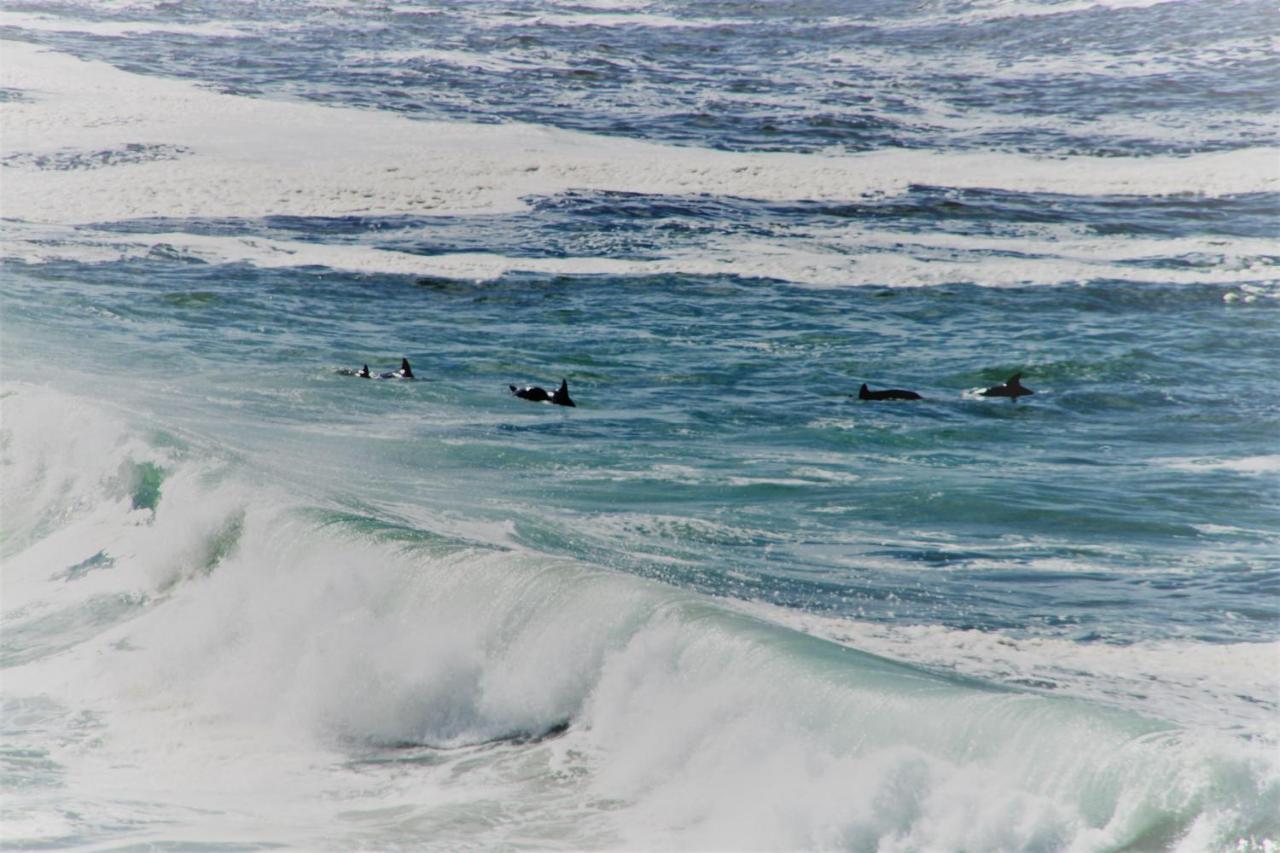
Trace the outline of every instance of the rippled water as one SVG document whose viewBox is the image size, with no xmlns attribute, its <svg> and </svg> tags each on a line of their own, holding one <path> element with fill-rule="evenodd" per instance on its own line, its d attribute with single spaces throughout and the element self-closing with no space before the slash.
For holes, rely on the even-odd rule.
<svg viewBox="0 0 1280 853">
<path fill-rule="evenodd" d="M 285 4 L 9 3 L 0 14 L 4 218 L 0 554 L 4 562 L 3 837 L 15 847 L 133 844 L 302 848 L 512 846 L 738 849 L 1274 849 L 1280 800 L 1276 762 L 1280 372 L 1276 9 L 1258 2 L 618 3 Z M 513 399 L 506 387 L 566 378 L 578 406 L 570 410 Z M 410 358 L 417 382 L 359 380 L 339 368 L 391 369 Z M 979 393 L 1018 372 L 1036 393 L 1015 403 Z M 918 390 L 919 403 L 853 399 L 860 384 Z"/>
</svg>

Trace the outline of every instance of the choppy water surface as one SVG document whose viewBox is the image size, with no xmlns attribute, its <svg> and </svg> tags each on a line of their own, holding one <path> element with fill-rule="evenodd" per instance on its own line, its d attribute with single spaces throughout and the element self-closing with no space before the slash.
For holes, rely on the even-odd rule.
<svg viewBox="0 0 1280 853">
<path fill-rule="evenodd" d="M 1280 801 L 1277 765 L 1280 420 L 1276 10 L 1261 3 L 619 3 L 284 4 L 10 3 L 3 9 L 4 211 L 0 553 L 4 562 L 2 832 L 11 846 L 428 847 L 1274 850 Z M 569 410 L 512 399 L 506 386 L 564 379 L 579 405 Z M 358 380 L 337 368 L 392 369 L 407 355 L 417 382 Z M 918 390 L 921 402 L 857 402 L 860 383 Z M 1013 403 L 977 393 L 1017 372 L 1037 394 Z"/>
</svg>

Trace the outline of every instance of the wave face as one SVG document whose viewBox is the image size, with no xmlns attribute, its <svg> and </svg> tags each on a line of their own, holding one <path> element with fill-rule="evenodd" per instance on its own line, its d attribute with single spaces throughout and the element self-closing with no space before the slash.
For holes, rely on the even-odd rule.
<svg viewBox="0 0 1280 853">
<path fill-rule="evenodd" d="M 303 502 L 263 465 L 227 460 L 176 433 L 132 428 L 122 413 L 36 386 L 7 388 L 5 437 L 12 488 L 6 488 L 5 780 L 14 792 L 7 832 L 22 844 L 189 843 L 360 847 L 553 844 L 574 847 L 1100 849 L 1199 845 L 1265 837 L 1280 801 L 1274 756 L 1256 741 L 1198 726 L 1179 726 L 1118 707 L 891 662 L 688 591 L 524 547 L 516 530 L 437 531 L 355 505 Z M 1229 649 L 1228 659 L 1247 663 L 1248 645 Z"/>
<path fill-rule="evenodd" d="M 0 12 L 3 226 L 0 357 L 1 825 L 6 846 L 351 849 L 1275 850 L 1280 838 L 1280 528 L 1280 369 L 1276 10 L 1268 4 L 1145 0 L 896 3 L 463 2 L 451 3 L 10 3 Z M 572 411 L 511 398 L 508 383 L 554 385 L 564 376 L 579 404 Z M 920 403 L 851 400 L 860 383 L 919 390 Z M 1014 403 L 978 393 L 1019 371 L 1037 394 Z M 392 370 L 407 355 L 419 381 L 361 381 L 338 369 Z"/>
</svg>

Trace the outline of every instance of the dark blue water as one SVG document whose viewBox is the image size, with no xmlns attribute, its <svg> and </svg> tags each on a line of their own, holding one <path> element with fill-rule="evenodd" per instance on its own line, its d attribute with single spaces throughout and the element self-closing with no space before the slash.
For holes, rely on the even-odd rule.
<svg viewBox="0 0 1280 853">
<path fill-rule="evenodd" d="M 110 61 L 133 72 L 193 78 L 239 94 L 296 96 L 421 116 L 469 121 L 525 121 L 608 134 L 730 150 L 860 151 L 884 148 L 999 149 L 1055 154 L 1127 155 L 1225 150 L 1275 142 L 1279 63 L 1273 42 L 1280 15 L 1270 3 L 1199 0 L 1115 8 L 1063 2 L 1020 6 L 961 1 L 910 5 L 896 2 L 647 2 L 620 5 L 468 2 L 394 5 L 282 3 L 185 3 L 157 15 L 144 8 L 103 9 L 45 2 L 8 4 L 8 9 L 115 24 L 230 25 L 229 33 L 209 37 L 162 32 L 122 35 L 30 34 L 17 26 L 8 33 Z"/>
</svg>

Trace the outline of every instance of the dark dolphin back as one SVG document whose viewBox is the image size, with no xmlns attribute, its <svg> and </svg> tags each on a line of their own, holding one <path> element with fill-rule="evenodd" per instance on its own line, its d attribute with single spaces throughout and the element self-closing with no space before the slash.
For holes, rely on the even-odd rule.
<svg viewBox="0 0 1280 853">
<path fill-rule="evenodd" d="M 865 383 L 859 389 L 859 399 L 879 401 L 884 400 L 915 400 L 924 399 L 917 393 L 910 390 L 893 388 L 873 391 L 872 392 Z"/>
<path fill-rule="evenodd" d="M 532 401 L 540 402 L 552 400 L 552 396 L 544 389 L 538 386 L 528 386 L 521 388 L 513 385 L 509 385 L 512 394 L 520 398 Z"/>
<path fill-rule="evenodd" d="M 1033 390 L 1021 385 L 1021 372 L 1012 375 L 1004 384 L 988 388 L 981 392 L 982 396 L 993 397 L 1010 397 L 1015 403 L 1018 396 L 1034 394 Z"/>
<path fill-rule="evenodd" d="M 551 395 L 551 402 L 556 404 L 566 406 L 576 406 L 576 403 L 570 398 L 567 380 L 562 378 L 561 386 Z"/>
</svg>

